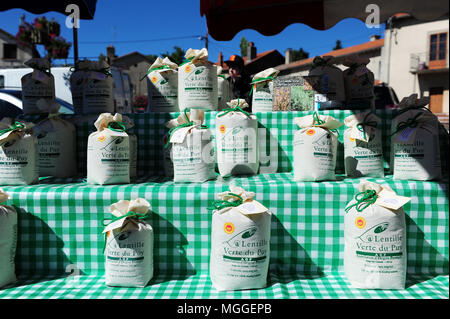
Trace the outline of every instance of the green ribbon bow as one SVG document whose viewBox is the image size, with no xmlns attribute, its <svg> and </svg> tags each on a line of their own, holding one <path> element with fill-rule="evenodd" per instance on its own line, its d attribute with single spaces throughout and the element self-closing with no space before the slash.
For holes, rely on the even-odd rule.
<svg viewBox="0 0 450 319">
<path fill-rule="evenodd" d="M 10 128 L 8 128 L 0 130 L 0 136 L 6 133 L 19 129 L 24 129 L 25 127 L 22 122 L 15 121 Z"/>
<path fill-rule="evenodd" d="M 226 80 L 226 76 L 224 74 L 220 74 L 216 76 L 223 78 L 225 80 Z"/>
<path fill-rule="evenodd" d="M 377 128 L 377 124 L 379 124 L 375 121 L 367 121 L 368 116 L 372 114 L 374 112 L 369 112 L 364 118 L 362 122 L 357 124 L 356 127 L 357 129 L 363 133 L 363 136 L 365 140 L 366 138 L 366 129 L 365 131 L 366 126 L 371 126 L 369 127 Z"/>
<path fill-rule="evenodd" d="M 122 122 L 109 122 L 108 125 L 108 129 L 118 132 L 126 132 L 126 128 L 124 123 Z"/>
<path fill-rule="evenodd" d="M 177 130 L 186 127 L 195 126 L 195 123 L 189 119 L 187 113 L 189 109 L 190 108 L 185 108 L 184 110 L 184 114 L 188 122 L 186 123 L 184 123 L 170 129 L 168 133 L 169 135 L 169 136 L 166 143 L 164 147 L 166 148 L 170 145 L 170 141 L 172 134 Z M 208 129 L 208 127 L 204 125 L 200 125 L 199 128 L 202 129 Z"/>
<path fill-rule="evenodd" d="M 405 121 L 398 123 L 396 130 L 390 135 L 392 136 L 403 130 L 408 127 L 415 128 L 420 123 L 416 120 L 421 116 L 422 116 L 422 113 L 417 113 L 413 118 L 409 118 Z"/>
<path fill-rule="evenodd" d="M 314 120 L 313 126 L 319 126 L 325 123 L 325 121 L 321 120 L 319 114 L 315 111 L 314 110 L 313 117 L 313 122 Z M 329 130 L 339 135 L 339 131 L 336 129 Z"/>
<path fill-rule="evenodd" d="M 168 69 L 172 69 L 169 66 L 165 65 L 164 65 L 160 67 L 150 68 L 149 68 L 147 72 L 140 80 L 141 81 L 145 79 L 148 75 L 149 74 L 154 71 Z"/>
<path fill-rule="evenodd" d="M 133 218 L 139 220 L 143 220 L 148 218 L 148 215 L 146 214 L 138 213 L 131 211 L 126 214 L 122 216 L 116 217 L 113 218 L 106 226 L 110 225 L 110 224 L 122 219 L 127 218 Z M 106 247 L 107 233 L 105 233 L 104 237 L 105 239 L 104 243 L 103 252 L 104 253 Z"/>
<path fill-rule="evenodd" d="M 254 84 L 258 84 L 257 83 L 269 80 L 274 80 L 274 77 L 270 76 L 269 77 L 261 78 L 256 78 L 252 80 L 250 84 L 251 84 L 251 89 L 249 93 L 249 96 L 251 96 L 253 91 L 254 85 Z"/>
<path fill-rule="evenodd" d="M 223 109 L 222 111 L 219 115 L 218 113 L 218 117 L 221 117 L 231 112 L 240 112 L 244 114 L 248 117 L 250 117 L 250 114 L 242 109 L 243 108 L 239 107 L 239 97 L 238 99 L 237 106 L 233 108 L 234 107 Z"/>
<path fill-rule="evenodd" d="M 237 199 L 234 201 L 220 200 L 216 200 L 211 204 L 213 205 L 207 208 L 210 210 L 220 210 L 227 207 L 236 207 L 242 204 L 243 202 L 243 200 L 241 196 L 233 193 L 229 193 L 226 195 L 230 195 L 235 197 Z"/>
<path fill-rule="evenodd" d="M 314 126 L 318 126 L 323 124 L 326 122 L 322 120 L 321 121 L 319 114 L 316 112 L 314 112 L 313 115 L 313 119 L 314 123 L 313 124 Z"/>
<path fill-rule="evenodd" d="M 365 190 L 367 191 L 356 193 L 355 198 L 356 202 L 349 206 L 345 208 L 346 213 L 347 212 L 353 207 L 359 212 L 361 212 L 365 209 L 372 204 L 376 202 L 377 198 L 377 194 L 375 190 Z"/>
</svg>

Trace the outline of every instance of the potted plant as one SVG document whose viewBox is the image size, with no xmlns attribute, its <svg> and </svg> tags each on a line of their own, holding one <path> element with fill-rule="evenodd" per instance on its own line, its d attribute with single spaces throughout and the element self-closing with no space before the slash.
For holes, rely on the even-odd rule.
<svg viewBox="0 0 450 319">
<path fill-rule="evenodd" d="M 43 16 L 44 17 L 35 18 L 33 25 L 32 34 L 31 33 L 32 42 L 36 44 L 46 44 L 49 40 L 49 35 L 48 31 L 49 27 L 49 23 L 47 19 Z"/>
<path fill-rule="evenodd" d="M 51 59 L 66 59 L 68 56 L 69 50 L 71 46 L 71 43 L 66 41 L 66 39 L 60 36 L 56 36 L 52 35 L 50 38 L 49 42 L 45 46 L 46 51 L 47 49 L 47 57 Z"/>
</svg>

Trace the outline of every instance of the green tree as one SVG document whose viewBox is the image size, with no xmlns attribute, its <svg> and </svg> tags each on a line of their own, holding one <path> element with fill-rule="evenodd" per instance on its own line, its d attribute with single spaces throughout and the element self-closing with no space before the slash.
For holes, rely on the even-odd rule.
<svg viewBox="0 0 450 319">
<path fill-rule="evenodd" d="M 184 59 L 185 53 L 185 51 L 181 48 L 177 46 L 174 46 L 174 52 L 171 53 L 167 52 L 162 54 L 163 57 L 167 57 L 173 62 L 179 65 L 180 64 L 181 64 Z"/>
<path fill-rule="evenodd" d="M 342 44 L 340 40 L 336 40 L 336 44 L 334 48 L 332 49 L 335 50 L 342 49 L 342 47 L 343 49 Z"/>
<path fill-rule="evenodd" d="M 303 48 L 298 49 L 300 50 L 293 50 L 291 51 L 292 61 L 296 61 L 306 59 L 309 57 L 309 52 L 304 51 Z"/>
<path fill-rule="evenodd" d="M 242 37 L 240 41 L 240 46 L 241 56 L 243 57 L 247 55 L 248 41 L 244 38 L 246 37 Z"/>
<path fill-rule="evenodd" d="M 173 62 L 179 65 L 184 60 L 185 52 L 181 47 L 175 46 L 174 47 L 174 51 L 172 52 L 167 51 L 164 53 L 159 54 L 161 55 L 149 54 L 145 55 L 150 61 L 151 65 L 159 56 L 163 58 L 167 57 Z"/>
</svg>

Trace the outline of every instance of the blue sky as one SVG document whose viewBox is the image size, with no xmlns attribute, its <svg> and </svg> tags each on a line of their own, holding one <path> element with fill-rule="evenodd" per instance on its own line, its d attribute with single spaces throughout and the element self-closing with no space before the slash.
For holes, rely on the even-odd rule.
<svg viewBox="0 0 450 319">
<path fill-rule="evenodd" d="M 118 56 L 134 51 L 146 54 L 160 54 L 167 51 L 171 52 L 174 46 L 179 46 L 185 50 L 192 48 L 199 49 L 204 46 L 204 41 L 199 40 L 198 36 L 204 36 L 207 30 L 205 17 L 200 17 L 200 0 L 190 1 L 173 0 L 169 3 L 161 1 L 139 1 L 99 0 L 97 6 L 94 20 L 81 20 L 78 38 L 79 44 L 79 56 L 93 58 L 98 57 L 100 53 L 106 54 L 106 46 L 110 44 L 114 45 Z M 325 31 L 315 30 L 303 24 L 292 24 L 276 36 L 264 36 L 253 30 L 244 30 L 240 32 L 230 41 L 217 41 L 210 37 L 209 46 L 210 61 L 216 61 L 221 50 L 226 60 L 231 54 L 240 53 L 239 44 L 242 37 L 254 42 L 258 52 L 276 49 L 284 55 L 284 51 L 288 48 L 298 49 L 301 47 L 313 56 L 331 51 L 337 39 L 341 40 L 344 47 L 350 46 L 368 41 L 372 34 L 384 35 L 384 29 L 367 28 L 362 21 L 355 19 L 346 19 Z M 20 17 L 24 13 L 27 22 L 31 22 L 38 16 L 20 9 L 14 9 L 0 12 L 0 27 L 13 35 L 17 33 Z M 73 41 L 72 30 L 65 27 L 65 17 L 62 13 L 51 12 L 44 14 L 49 20 L 52 16 L 62 25 L 61 35 L 69 41 Z M 73 48 L 68 56 L 73 57 Z M 42 48 L 38 51 L 43 52 Z"/>
</svg>

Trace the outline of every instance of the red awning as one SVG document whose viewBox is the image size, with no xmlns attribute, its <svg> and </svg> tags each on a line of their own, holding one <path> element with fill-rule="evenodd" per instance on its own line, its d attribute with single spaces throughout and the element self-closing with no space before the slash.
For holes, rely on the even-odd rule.
<svg viewBox="0 0 450 319">
<path fill-rule="evenodd" d="M 427 21 L 448 15 L 448 0 L 368 0 L 364 1 L 358 0 L 200 0 L 200 14 L 206 16 L 208 32 L 216 41 L 229 41 L 240 31 L 246 29 L 253 29 L 267 36 L 278 34 L 289 25 L 295 23 L 302 23 L 316 29 L 323 30 L 330 28 L 340 21 L 346 18 L 355 18 L 365 21 L 370 14 L 374 12 L 369 5 L 374 4 L 378 6 L 379 10 L 380 23 L 385 22 L 390 17 L 397 13 L 407 13 L 420 20 Z"/>
</svg>

